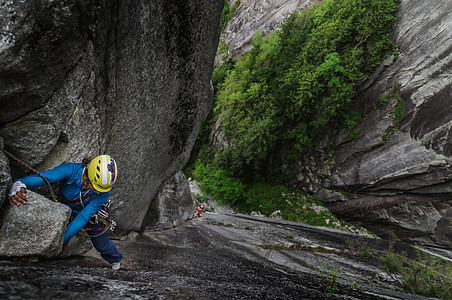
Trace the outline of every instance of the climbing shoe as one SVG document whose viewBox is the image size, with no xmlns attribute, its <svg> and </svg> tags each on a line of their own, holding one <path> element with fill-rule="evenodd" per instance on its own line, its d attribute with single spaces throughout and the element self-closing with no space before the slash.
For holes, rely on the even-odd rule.
<svg viewBox="0 0 452 300">
<path fill-rule="evenodd" d="M 112 269 L 115 270 L 119 270 L 120 268 L 120 262 L 115 262 L 117 263 L 112 263 Z"/>
</svg>

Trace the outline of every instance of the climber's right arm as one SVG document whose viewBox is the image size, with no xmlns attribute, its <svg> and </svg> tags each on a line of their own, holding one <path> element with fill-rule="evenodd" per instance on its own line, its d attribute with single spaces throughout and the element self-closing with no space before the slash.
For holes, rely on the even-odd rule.
<svg viewBox="0 0 452 300">
<path fill-rule="evenodd" d="M 9 194 L 9 200 L 11 205 L 17 205 L 26 204 L 27 200 L 26 193 L 26 188 L 32 188 L 45 185 L 46 183 L 43 178 L 36 174 L 35 174 L 14 181 Z M 74 164 L 67 163 L 69 164 L 63 164 L 52 169 L 40 173 L 51 183 L 56 182 L 70 177 L 72 172 L 73 172 Z"/>
</svg>

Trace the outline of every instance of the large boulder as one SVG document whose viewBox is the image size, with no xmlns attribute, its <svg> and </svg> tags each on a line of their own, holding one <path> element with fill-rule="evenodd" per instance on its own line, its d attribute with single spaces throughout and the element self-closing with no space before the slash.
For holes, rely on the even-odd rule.
<svg viewBox="0 0 452 300">
<path fill-rule="evenodd" d="M 180 171 L 164 183 L 157 194 L 151 205 L 151 211 L 147 217 L 147 221 L 144 225 L 149 228 L 156 230 L 160 230 L 169 229 L 178 225 L 184 221 L 193 217 L 195 210 L 195 202 L 192 195 L 188 181 L 183 173 Z"/>
<path fill-rule="evenodd" d="M 84 158 L 106 153 L 111 155 L 118 161 L 119 177 L 112 194 L 112 210 L 119 228 L 126 230 L 139 229 L 161 185 L 179 171 L 187 161 L 201 123 L 207 115 L 211 106 L 212 90 L 210 81 L 215 53 L 218 45 L 222 0 L 200 1 L 115 1 L 63 0 L 57 1 L 9 1 L 0 5 L 0 106 L 0 134 L 7 149 L 23 161 L 41 171 L 68 161 L 79 162 Z M 12 161 L 10 166 L 14 179 L 31 173 Z M 2 189 L 9 188 L 7 183 L 2 183 Z"/>
<path fill-rule="evenodd" d="M 402 239 L 422 242 L 426 244 L 448 247 L 452 247 L 452 231 L 450 225 L 452 214 L 452 200 L 450 196 L 452 189 L 452 115 L 450 100 L 452 93 L 452 14 L 452 2 L 437 0 L 426 2 L 405 0 L 401 2 L 397 21 L 394 28 L 393 38 L 398 47 L 398 58 L 389 57 L 377 71 L 361 88 L 360 105 L 365 117 L 360 127 L 360 137 L 351 141 L 344 132 L 335 137 L 336 148 L 333 166 L 321 175 L 319 181 L 323 188 L 316 193 L 318 199 L 325 202 L 331 210 L 339 216 L 349 220 L 362 222 L 370 229 L 383 236 L 394 233 Z M 395 112 L 399 105 L 403 105 L 403 115 L 398 119 Z"/>
<path fill-rule="evenodd" d="M 18 257 L 23 256 L 56 257 L 62 254 L 64 232 L 68 223 L 71 211 L 67 206 L 53 202 L 46 198 L 29 190 L 27 193 L 28 200 L 27 204 L 19 206 L 9 206 L 4 210 L 2 226 L 0 230 L 0 257 Z M 76 239 L 66 246 L 64 256 L 82 254 L 90 250 L 92 246 L 86 247 L 86 242 Z"/>
</svg>

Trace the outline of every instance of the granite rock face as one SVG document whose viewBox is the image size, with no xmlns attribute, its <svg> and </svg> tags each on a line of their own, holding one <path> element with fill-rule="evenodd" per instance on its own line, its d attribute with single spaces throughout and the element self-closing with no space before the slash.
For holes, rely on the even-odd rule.
<svg viewBox="0 0 452 300">
<path fill-rule="evenodd" d="M 362 86 L 361 107 L 365 117 L 361 125 L 359 138 L 350 141 L 344 133 L 335 137 L 337 148 L 334 158 L 334 165 L 329 169 L 330 175 L 319 180 L 324 189 L 317 191 L 317 198 L 325 202 L 334 213 L 349 220 L 359 221 L 375 232 L 384 235 L 394 232 L 399 238 L 445 247 L 452 247 L 452 231 L 449 224 L 452 214 L 452 169 L 451 165 L 452 125 L 451 97 L 452 93 L 452 20 L 452 3 L 436 0 L 427 2 L 406 0 L 401 2 L 398 18 L 393 33 L 393 39 L 398 46 L 398 59 L 388 58 L 369 81 Z M 403 103 L 403 117 L 397 121 L 394 113 L 396 106 Z M 387 103 L 380 103 L 381 95 L 389 95 Z"/>
<path fill-rule="evenodd" d="M 288 1 L 280 0 L 269 0 L 265 1 L 249 0 L 241 0 L 238 8 L 232 19 L 227 23 L 222 36 L 224 43 L 228 45 L 228 56 L 236 59 L 248 51 L 252 48 L 252 40 L 256 31 L 259 30 L 264 37 L 269 33 L 278 30 L 280 25 L 293 13 L 306 8 L 315 3 L 321 2 L 321 0 L 292 0 Z M 237 0 L 229 1 L 231 8 Z M 215 60 L 220 61 L 222 55 L 220 53 Z"/>
<path fill-rule="evenodd" d="M 41 163 L 59 141 L 66 141 L 66 129 L 68 122 L 76 112 L 77 105 L 87 96 L 93 62 L 93 45 L 89 38 L 90 30 L 89 26 L 93 21 L 90 1 L 34 1 L 28 2 L 8 1 L 0 5 L 0 34 L 0 59 L 2 63 L 0 70 L 0 104 L 2 108 L 0 115 L 0 134 L 5 141 L 5 146 L 14 154 L 33 166 Z M 95 154 L 97 149 L 81 151 L 85 145 L 80 144 L 76 147 L 86 156 L 90 150 Z M 95 145 L 95 139 L 91 138 L 88 145 Z"/>
<path fill-rule="evenodd" d="M 212 89 L 210 81 L 215 53 L 218 45 L 222 0 L 203 1 L 106 1 L 70 0 L 66 1 L 7 1 L 0 5 L 0 114 L 0 137 L 4 140 L 5 148 L 26 163 L 41 171 L 58 165 L 63 162 L 79 162 L 85 157 L 89 158 L 105 153 L 112 155 L 118 162 L 119 178 L 112 192 L 112 211 L 119 228 L 126 230 L 140 229 L 151 204 L 162 184 L 180 170 L 188 159 L 201 123 L 208 114 L 211 104 Z M 11 173 L 14 179 L 31 173 L 10 160 Z M 1 185 L 3 190 L 10 189 L 7 181 Z"/>
<path fill-rule="evenodd" d="M 238 214 L 228 215 L 206 212 L 202 218 L 196 218 L 181 225 L 165 231 L 146 230 L 139 234 L 135 232 L 126 239 L 114 242 L 124 257 L 119 272 L 111 269 L 110 265 L 93 251 L 81 256 L 60 260 L 42 260 L 32 264 L 26 263 L 16 264 L 0 259 L 0 299 L 91 299 L 95 297 L 103 299 L 304 299 L 369 300 L 384 299 L 417 300 L 438 299 L 402 292 L 397 278 L 382 265 L 378 258 L 391 248 L 396 253 L 404 252 L 413 260 L 418 254 L 414 246 L 405 243 L 366 238 L 336 229 L 308 225 L 292 222 Z M 451 259 L 451 251 L 433 251 L 429 249 L 426 259 L 435 255 Z M 331 289 L 325 288 L 326 283 L 335 288 Z"/>
<path fill-rule="evenodd" d="M 106 151 L 118 158 L 119 170 L 118 186 L 113 196 L 115 200 L 113 206 L 118 217 L 118 224 L 123 226 L 127 223 L 127 229 L 139 229 L 152 201 L 163 183 L 180 170 L 186 163 L 202 122 L 206 118 L 211 106 L 212 90 L 210 80 L 213 69 L 213 62 L 219 38 L 219 22 L 223 1 L 213 1 L 201 2 L 192 0 L 175 2 L 168 1 L 150 2 L 142 1 L 138 9 L 132 9 L 130 3 L 123 3 L 117 8 L 124 14 L 117 20 L 119 24 L 116 34 L 116 51 L 110 67 L 115 70 L 111 85 L 116 88 L 106 98 L 108 107 L 106 123 L 109 133 L 106 137 Z"/>
<path fill-rule="evenodd" d="M 11 177 L 10 173 L 9 162 L 6 156 L 3 152 L 0 151 L 0 206 L 1 208 L 6 198 L 9 191 L 7 189 L 10 185 L 11 181 Z M 4 148 L 3 141 L 0 137 L 0 147 Z"/>
</svg>

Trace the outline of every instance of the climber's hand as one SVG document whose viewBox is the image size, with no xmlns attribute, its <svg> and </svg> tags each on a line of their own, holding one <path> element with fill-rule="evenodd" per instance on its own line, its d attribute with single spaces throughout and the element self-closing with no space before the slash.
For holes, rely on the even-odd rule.
<svg viewBox="0 0 452 300">
<path fill-rule="evenodd" d="M 28 199 L 26 196 L 26 190 L 23 186 L 20 191 L 17 191 L 15 195 L 10 196 L 9 201 L 11 206 L 15 205 L 19 206 L 22 204 L 26 204 Z"/>
</svg>

